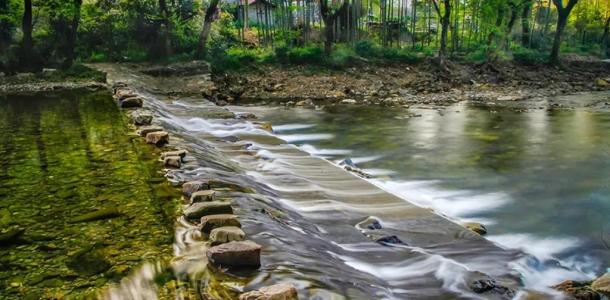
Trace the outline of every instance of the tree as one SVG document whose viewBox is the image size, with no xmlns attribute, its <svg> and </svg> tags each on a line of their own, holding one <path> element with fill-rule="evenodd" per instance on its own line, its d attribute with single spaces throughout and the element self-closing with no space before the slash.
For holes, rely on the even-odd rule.
<svg viewBox="0 0 610 300">
<path fill-rule="evenodd" d="M 325 36 L 324 51 L 327 56 L 331 54 L 332 50 L 332 44 L 334 41 L 334 32 L 337 18 L 346 10 L 348 6 L 348 2 L 344 1 L 337 7 L 333 3 L 329 3 L 329 0 L 320 0 L 320 14 L 325 26 Z"/>
<path fill-rule="evenodd" d="M 606 19 L 604 26 L 604 29 L 601 40 L 602 48 L 604 50 L 604 54 L 606 54 L 607 56 L 608 45 L 610 41 L 609 39 L 610 21 L 610 17 L 609 15 Z"/>
<path fill-rule="evenodd" d="M 170 14 L 169 9 L 165 0 L 158 0 L 159 9 L 161 14 L 162 24 L 163 27 L 161 32 L 162 38 L 163 55 L 168 56 L 172 54 L 171 41 L 171 31 Z"/>
<path fill-rule="evenodd" d="M 23 35 L 22 40 L 20 62 L 20 67 L 28 69 L 32 67 L 32 63 L 33 55 L 32 56 L 33 49 L 32 30 L 33 32 L 32 15 L 32 0 L 24 0 L 24 11 L 22 21 L 22 29 Z"/>
<path fill-rule="evenodd" d="M 438 52 L 438 61 L 439 65 L 444 65 L 444 59 L 446 55 L 447 43 L 447 37 L 450 23 L 451 11 L 451 0 L 443 0 L 444 6 L 442 10 L 438 2 L 440 0 L 432 0 L 433 5 L 436 12 L 440 20 L 441 26 L 441 35 L 440 46 Z"/>
<path fill-rule="evenodd" d="M 563 0 L 552 0 L 552 1 L 556 8 L 558 13 L 558 17 L 556 27 L 552 49 L 551 51 L 549 63 L 553 65 L 559 64 L 559 60 L 560 48 L 563 35 L 568 19 L 570 13 L 579 0 L 569 0 L 566 6 L 563 5 Z"/>
<path fill-rule="evenodd" d="M 72 6 L 73 12 L 71 26 L 70 30 L 70 34 L 67 41 L 66 40 L 67 45 L 66 50 L 66 56 L 64 61 L 62 65 L 63 68 L 69 68 L 72 64 L 74 60 L 75 56 L 75 50 L 78 33 L 78 30 L 80 22 L 81 12 L 82 0 L 73 0 L 73 8 Z"/>
<path fill-rule="evenodd" d="M 209 5 L 205 12 L 202 30 L 201 31 L 199 41 L 199 52 L 200 56 L 205 55 L 206 49 L 206 45 L 207 41 L 211 28 L 211 26 L 215 16 L 219 2 L 219 0 L 211 0 Z"/>
<path fill-rule="evenodd" d="M 521 42 L 522 46 L 527 47 L 529 47 L 531 37 L 530 20 L 532 9 L 533 0 L 525 0 L 523 5 L 521 17 L 522 31 L 521 38 Z"/>
</svg>

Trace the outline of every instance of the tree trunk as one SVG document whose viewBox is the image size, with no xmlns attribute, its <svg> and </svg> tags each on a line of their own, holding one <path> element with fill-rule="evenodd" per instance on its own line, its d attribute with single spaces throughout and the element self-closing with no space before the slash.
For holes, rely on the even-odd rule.
<svg viewBox="0 0 610 300">
<path fill-rule="evenodd" d="M 326 18 L 324 19 L 325 27 L 325 36 L 324 51 L 325 55 L 329 56 L 331 54 L 332 50 L 332 45 L 334 38 L 334 26 L 335 28 L 334 19 L 332 18 Z"/>
<path fill-rule="evenodd" d="M 212 22 L 218 6 L 219 0 L 211 0 L 209 6 L 206 10 L 204 18 L 203 28 L 200 34 L 199 45 L 199 54 L 202 56 L 206 54 L 206 45 L 207 41 L 211 28 Z"/>
<path fill-rule="evenodd" d="M 559 64 L 559 57 L 560 51 L 561 41 L 563 34 L 567 21 L 568 14 L 562 11 L 558 12 L 558 18 L 556 32 L 555 31 L 553 46 L 551 52 L 550 59 L 549 63 L 553 65 Z"/>
<path fill-rule="evenodd" d="M 610 42 L 609 37 L 610 39 L 609 33 L 610 35 L 610 15 L 606 20 L 604 28 L 604 31 L 601 39 L 602 49 L 604 50 L 604 54 L 607 55 L 608 47 Z"/>
<path fill-rule="evenodd" d="M 75 49 L 78 32 L 78 29 L 80 21 L 81 12 L 82 0 L 73 0 L 74 9 L 71 27 L 70 35 L 67 42 L 66 57 L 62 65 L 64 69 L 71 67 L 73 63 L 75 56 Z"/>
<path fill-rule="evenodd" d="M 32 30 L 33 32 L 32 15 L 32 0 L 24 0 L 24 10 L 22 22 L 22 29 L 23 33 L 20 66 L 24 68 L 29 69 L 32 65 L 33 54 L 32 56 L 33 49 Z"/>
<path fill-rule="evenodd" d="M 166 1 L 164 0 L 159 0 L 159 7 L 162 17 L 163 30 L 162 31 L 162 36 L 164 52 L 163 54 L 166 56 L 172 55 L 171 40 L 170 34 L 171 32 L 171 27 L 169 18 L 170 16 Z"/>
<path fill-rule="evenodd" d="M 522 46 L 527 47 L 529 47 L 530 43 L 531 33 L 530 23 L 530 19 L 532 7 L 532 2 L 533 1 L 529 0 L 524 3 L 522 14 L 521 17 L 522 29 L 521 42 Z"/>
<path fill-rule="evenodd" d="M 438 56 L 438 61 L 439 65 L 444 65 L 444 59 L 446 55 L 447 43 L 447 39 L 450 22 L 451 12 L 451 0 L 443 0 L 444 6 L 444 12 L 441 13 L 441 10 L 436 0 L 432 0 L 432 2 L 441 22 L 441 35 Z"/>
</svg>

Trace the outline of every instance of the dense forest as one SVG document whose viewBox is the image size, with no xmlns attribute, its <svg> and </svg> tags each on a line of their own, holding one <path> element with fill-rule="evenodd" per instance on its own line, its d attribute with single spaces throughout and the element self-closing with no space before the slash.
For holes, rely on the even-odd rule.
<svg viewBox="0 0 610 300">
<path fill-rule="evenodd" d="M 572 54 L 603 59 L 609 57 L 610 0 L 295 0 L 43 0 L 2 0 L 0 4 L 0 65 L 4 72 L 35 71 L 44 68 L 69 68 L 74 62 L 121 61 L 176 61 L 192 59 L 206 59 L 227 67 L 236 67 L 253 62 L 320 63 L 341 66 L 356 61 L 375 59 L 406 61 L 417 61 L 427 57 L 436 57 L 441 64 L 446 59 L 473 61 L 505 60 L 514 59 L 529 63 L 559 63 L 560 55 Z"/>
</svg>

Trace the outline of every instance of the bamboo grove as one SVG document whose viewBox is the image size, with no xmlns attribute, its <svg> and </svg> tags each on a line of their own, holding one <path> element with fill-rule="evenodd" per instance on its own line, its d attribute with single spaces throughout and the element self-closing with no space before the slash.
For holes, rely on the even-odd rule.
<svg viewBox="0 0 610 300">
<path fill-rule="evenodd" d="M 272 51 L 317 47 L 325 55 L 330 55 L 339 49 L 359 49 L 366 45 L 380 49 L 434 55 L 442 59 L 458 59 L 476 56 L 492 59 L 509 56 L 519 51 L 542 53 L 550 63 L 559 63 L 560 52 L 607 58 L 609 53 L 610 0 L 2 0 L 0 4 L 0 66 L 4 70 L 21 69 L 44 65 L 70 66 L 73 60 L 90 61 L 129 61 L 204 58 L 225 53 L 232 49 L 268 49 Z"/>
</svg>

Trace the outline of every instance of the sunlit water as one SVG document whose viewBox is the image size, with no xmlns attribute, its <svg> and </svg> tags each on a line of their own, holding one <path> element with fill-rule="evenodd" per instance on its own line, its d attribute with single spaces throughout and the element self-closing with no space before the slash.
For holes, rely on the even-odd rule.
<svg viewBox="0 0 610 300">
<path fill-rule="evenodd" d="M 440 109 L 392 109 L 377 107 L 338 106 L 319 111 L 308 109 L 237 107 L 233 109 L 254 112 L 273 124 L 275 132 L 282 138 L 306 151 L 334 162 L 349 158 L 360 168 L 375 177 L 371 181 L 382 188 L 418 205 L 430 207 L 456 221 L 475 221 L 484 223 L 490 233 L 487 238 L 505 247 L 522 249 L 538 259 L 514 262 L 514 268 L 522 273 L 525 286 L 548 286 L 566 279 L 585 279 L 604 273 L 610 265 L 610 178 L 610 115 L 607 111 L 586 109 L 552 111 L 536 108 L 523 113 L 514 109 L 490 108 L 463 103 Z"/>
</svg>

